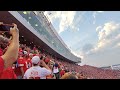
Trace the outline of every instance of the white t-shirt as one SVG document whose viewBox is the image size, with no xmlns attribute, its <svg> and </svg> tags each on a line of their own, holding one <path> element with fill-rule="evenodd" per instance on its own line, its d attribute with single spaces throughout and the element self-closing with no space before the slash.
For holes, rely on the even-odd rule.
<svg viewBox="0 0 120 90">
<path fill-rule="evenodd" d="M 58 73 L 59 71 L 58 67 L 55 67 L 54 65 L 53 72 L 54 73 Z"/>
<path fill-rule="evenodd" d="M 51 71 L 45 68 L 41 68 L 40 66 L 34 66 L 30 68 L 25 72 L 25 73 L 23 78 L 26 79 L 46 79 L 46 76 L 51 74 Z"/>
</svg>

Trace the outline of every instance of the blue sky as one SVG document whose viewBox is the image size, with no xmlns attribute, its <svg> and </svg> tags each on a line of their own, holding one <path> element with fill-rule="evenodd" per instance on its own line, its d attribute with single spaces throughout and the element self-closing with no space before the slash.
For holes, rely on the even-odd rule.
<svg viewBox="0 0 120 90">
<path fill-rule="evenodd" d="M 73 54 L 74 54 L 81 57 L 82 58 L 82 62 L 81 65 L 83 65 L 85 64 L 99 67 L 104 66 L 112 65 L 116 64 L 120 64 L 120 59 L 119 61 L 120 55 L 119 56 L 120 52 L 120 12 L 118 11 L 46 11 L 45 14 L 49 19 L 52 23 L 58 33 L 62 39 L 71 50 Z"/>
</svg>

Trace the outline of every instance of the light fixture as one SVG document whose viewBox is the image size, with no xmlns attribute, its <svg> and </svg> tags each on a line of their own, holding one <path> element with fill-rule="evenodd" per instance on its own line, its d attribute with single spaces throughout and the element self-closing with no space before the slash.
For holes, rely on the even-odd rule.
<svg viewBox="0 0 120 90">
<path fill-rule="evenodd" d="M 22 37 L 24 37 L 23 35 Z"/>
<path fill-rule="evenodd" d="M 33 43 L 33 42 L 32 41 L 32 43 Z"/>
<path fill-rule="evenodd" d="M 38 24 L 35 24 L 35 26 L 38 26 Z"/>
<path fill-rule="evenodd" d="M 28 18 L 31 19 L 31 17 Z"/>
<path fill-rule="evenodd" d="M 24 10 L 23 14 L 27 14 L 26 10 L 25 12 Z"/>
</svg>

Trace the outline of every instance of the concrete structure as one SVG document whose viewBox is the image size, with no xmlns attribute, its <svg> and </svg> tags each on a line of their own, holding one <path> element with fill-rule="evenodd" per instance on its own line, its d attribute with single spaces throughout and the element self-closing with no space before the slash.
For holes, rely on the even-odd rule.
<svg viewBox="0 0 120 90">
<path fill-rule="evenodd" d="M 50 22 L 46 17 L 42 11 L 0 11 L 0 21 L 1 21 L 8 24 L 15 23 L 17 24 L 20 31 L 20 36 L 22 36 L 28 41 L 36 45 L 38 45 L 45 50 L 46 50 L 50 53 L 64 60 L 66 60 L 77 63 L 80 62 L 81 62 L 81 58 L 77 57 L 71 53 L 67 46 L 60 37 L 57 33 L 53 26 Z"/>
</svg>

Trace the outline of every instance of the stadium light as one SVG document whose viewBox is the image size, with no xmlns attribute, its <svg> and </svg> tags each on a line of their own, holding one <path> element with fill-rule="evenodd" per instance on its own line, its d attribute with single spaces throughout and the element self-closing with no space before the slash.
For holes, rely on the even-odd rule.
<svg viewBox="0 0 120 90">
<path fill-rule="evenodd" d="M 26 10 L 25 12 L 24 10 L 23 14 L 27 14 Z"/>
<path fill-rule="evenodd" d="M 31 17 L 28 18 L 31 19 Z"/>
<path fill-rule="evenodd" d="M 38 24 L 35 24 L 35 26 L 38 26 Z"/>
<path fill-rule="evenodd" d="M 52 43 L 54 43 L 53 40 Z"/>
</svg>

